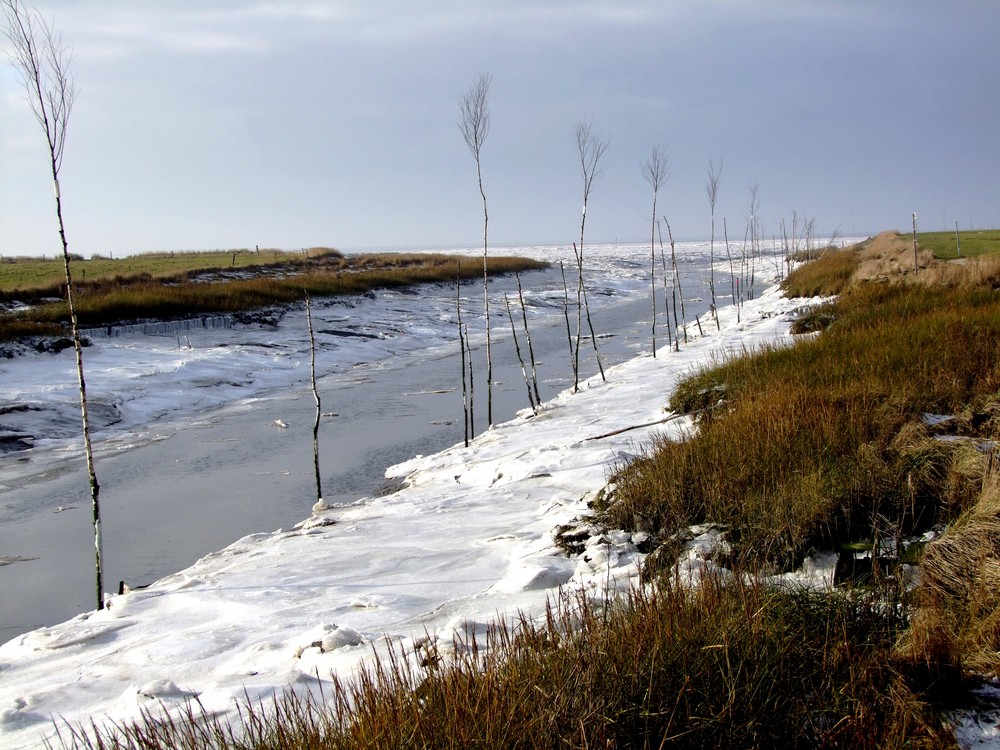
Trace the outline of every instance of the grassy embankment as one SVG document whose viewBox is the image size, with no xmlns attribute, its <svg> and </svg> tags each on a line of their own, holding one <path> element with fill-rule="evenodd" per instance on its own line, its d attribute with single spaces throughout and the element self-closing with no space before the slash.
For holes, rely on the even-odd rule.
<svg viewBox="0 0 1000 750">
<path fill-rule="evenodd" d="M 304 253 L 234 251 L 207 253 L 167 253 L 132 256 L 117 261 L 104 258 L 73 261 L 77 312 L 82 328 L 146 319 L 171 320 L 207 313 L 216 314 L 237 313 L 301 301 L 306 292 L 315 297 L 356 294 L 375 289 L 482 277 L 482 258 L 437 254 L 366 254 L 345 256 L 328 248 L 316 248 Z M 0 313 L 0 342 L 35 335 L 59 335 L 65 332 L 69 318 L 61 260 L 18 259 L 0 264 L 0 302 L 17 300 L 33 305 L 25 312 Z M 545 264 L 524 258 L 496 256 L 487 259 L 491 275 L 542 268 Z M 236 272 L 251 273 L 251 278 L 222 278 Z"/>
<path fill-rule="evenodd" d="M 941 716 L 950 699 L 961 705 L 964 679 L 1000 668 L 1000 491 L 992 444 L 1000 435 L 1000 269 L 996 258 L 948 266 L 923 255 L 921 271 L 912 273 L 912 247 L 905 236 L 884 235 L 857 248 L 829 252 L 787 278 L 790 295 L 839 294 L 839 299 L 802 320 L 802 328 L 823 331 L 789 348 L 761 351 L 696 374 L 672 395 L 669 408 L 698 414 L 699 430 L 684 442 L 652 444 L 643 458 L 617 471 L 598 513 L 609 525 L 649 531 L 663 543 L 648 570 L 652 588 L 606 610 L 571 601 L 542 625 L 524 623 L 515 636 L 495 631 L 488 650 L 471 649 L 451 662 L 428 658 L 426 673 L 414 674 L 399 659 L 328 695 L 333 712 L 292 700 L 246 710 L 247 736 L 238 742 L 218 723 L 130 726 L 120 746 L 155 748 L 181 745 L 260 748 L 662 747 L 950 747 L 954 744 Z M 769 587 L 752 574 L 789 569 L 811 551 L 867 545 L 883 548 L 869 578 L 832 595 Z M 723 525 L 733 548 L 719 561 L 750 576 L 708 581 L 694 592 L 679 588 L 669 573 L 677 532 L 701 520 Z M 909 590 L 900 567 L 920 553 L 921 586 Z M 941 536 L 927 545 L 905 544 L 910 535 L 933 527 Z M 952 417 L 929 425 L 926 413 Z"/>
</svg>

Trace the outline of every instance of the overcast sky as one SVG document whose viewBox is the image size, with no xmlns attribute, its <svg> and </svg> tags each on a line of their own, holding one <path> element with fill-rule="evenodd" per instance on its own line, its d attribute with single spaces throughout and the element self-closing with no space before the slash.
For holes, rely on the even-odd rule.
<svg viewBox="0 0 1000 750">
<path fill-rule="evenodd" d="M 821 233 L 863 234 L 889 228 L 907 230 L 914 210 L 922 231 L 1000 225 L 1000 2 L 991 0 L 310 0 L 39 0 L 36 4 L 72 48 L 78 97 L 71 116 L 61 180 L 70 250 L 84 255 L 182 249 L 332 246 L 346 248 L 477 246 L 482 240 L 482 206 L 472 157 L 460 135 L 458 100 L 483 71 L 492 74 L 492 127 L 481 154 L 492 244 L 569 243 L 578 236 L 583 184 L 573 131 L 585 119 L 609 144 L 588 207 L 587 241 L 639 240 L 648 236 L 652 195 L 640 169 L 655 143 L 669 153 L 672 170 L 656 212 L 668 218 L 678 239 L 708 238 L 710 224 L 706 184 L 710 159 L 723 165 L 716 213 L 741 240 L 749 212 L 749 186 L 758 184 L 759 216 L 768 235 L 797 215 L 814 219 Z M 0 254 L 53 254 L 59 248 L 45 142 L 11 66 L 0 68 Z"/>
</svg>

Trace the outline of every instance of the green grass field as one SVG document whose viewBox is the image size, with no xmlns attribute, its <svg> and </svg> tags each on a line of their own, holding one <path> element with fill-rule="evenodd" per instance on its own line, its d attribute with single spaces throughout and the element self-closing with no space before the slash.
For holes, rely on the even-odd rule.
<svg viewBox="0 0 1000 750">
<path fill-rule="evenodd" d="M 73 258 L 71 266 L 75 281 L 91 281 L 147 274 L 155 278 L 175 276 L 183 273 L 299 263 L 305 259 L 340 254 L 331 248 L 312 248 L 293 252 L 269 249 L 259 251 L 243 249 L 204 251 L 164 252 L 132 255 L 117 259 L 96 255 L 89 259 Z M 23 257 L 7 258 L 0 265 L 0 292 L 39 289 L 61 284 L 64 280 L 64 265 L 62 257 L 41 259 Z"/>
<path fill-rule="evenodd" d="M 992 253 L 1000 253 L 1000 230 L 996 229 L 960 231 L 956 239 L 956 232 L 924 232 L 917 235 L 919 245 L 933 251 L 935 257 L 939 259 L 953 259 L 958 257 L 959 245 L 963 258 Z"/>
</svg>

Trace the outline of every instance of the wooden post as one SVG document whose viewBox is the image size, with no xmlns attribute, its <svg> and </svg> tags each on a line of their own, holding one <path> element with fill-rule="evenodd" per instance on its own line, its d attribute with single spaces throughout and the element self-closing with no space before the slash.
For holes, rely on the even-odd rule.
<svg viewBox="0 0 1000 750">
<path fill-rule="evenodd" d="M 956 242 L 957 250 L 957 257 L 961 257 L 960 235 L 959 234 L 958 222 L 956 220 L 955 225 Z"/>
<path fill-rule="evenodd" d="M 914 271 L 918 272 L 917 228 L 916 223 L 916 215 L 915 211 L 912 215 L 912 229 L 913 241 L 914 263 Z"/>
</svg>

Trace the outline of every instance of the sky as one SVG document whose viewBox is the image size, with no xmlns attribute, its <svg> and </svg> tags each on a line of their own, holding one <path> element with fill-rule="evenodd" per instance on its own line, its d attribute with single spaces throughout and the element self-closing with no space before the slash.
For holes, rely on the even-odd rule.
<svg viewBox="0 0 1000 750">
<path fill-rule="evenodd" d="M 71 67 L 78 93 L 70 118 L 60 182 L 70 251 L 83 255 L 246 247 L 371 249 L 481 247 L 484 215 L 474 160 L 459 131 L 459 100 L 483 72 L 490 74 L 491 128 L 481 151 L 490 245 L 569 243 L 579 238 L 583 185 L 574 130 L 584 121 L 608 144 L 588 202 L 587 242 L 641 241 L 651 233 L 652 191 L 641 170 L 655 144 L 670 156 L 670 178 L 658 195 L 657 216 L 668 220 L 677 239 L 708 239 L 712 222 L 706 189 L 710 162 L 721 167 L 715 232 L 742 239 L 750 214 L 751 186 L 757 185 L 757 221 L 767 236 L 791 230 L 793 218 L 814 220 L 817 234 L 862 235 L 888 229 L 909 230 L 913 211 L 923 231 L 1000 225 L 1000 64 L 995 45 L 1000 3 L 986 0 L 424 0 L 40 0 L 35 4 L 73 50 Z M 38 255 L 61 251 L 46 145 L 12 66 L 0 67 L 0 255 Z"/>
</svg>

